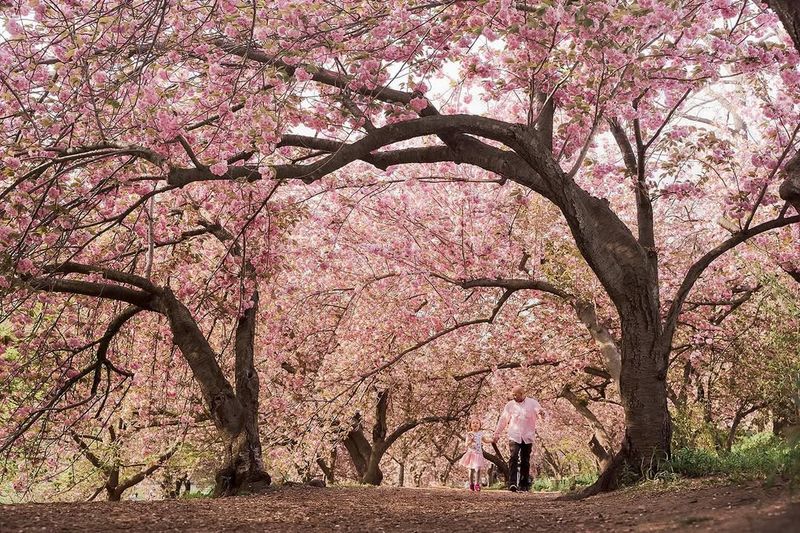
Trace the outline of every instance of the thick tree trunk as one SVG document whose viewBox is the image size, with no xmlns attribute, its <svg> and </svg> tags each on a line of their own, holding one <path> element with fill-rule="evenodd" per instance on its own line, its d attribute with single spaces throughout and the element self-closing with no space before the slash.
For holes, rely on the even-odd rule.
<svg viewBox="0 0 800 533">
<path fill-rule="evenodd" d="M 376 486 L 381 484 L 383 479 L 383 474 L 380 468 L 380 462 L 384 454 L 384 450 L 378 449 L 373 445 L 373 451 L 369 459 L 366 470 L 361 480 L 362 483 Z"/>
<path fill-rule="evenodd" d="M 232 442 L 243 429 L 243 410 L 240 402 L 217 362 L 217 356 L 200 330 L 190 312 L 174 295 L 170 289 L 164 289 L 159 301 L 162 311 L 168 318 L 173 336 L 173 342 L 178 346 L 191 369 L 193 377 L 200 387 L 204 399 L 216 427 Z"/>
<path fill-rule="evenodd" d="M 343 442 L 346 449 L 356 471 L 359 480 L 363 478 L 367 470 L 367 466 L 369 458 L 372 452 L 372 447 L 366 439 L 360 426 L 360 416 L 357 420 L 358 426 L 354 427 L 347 435 Z"/>
<path fill-rule="evenodd" d="M 252 306 L 245 311 L 238 321 L 235 340 L 235 374 L 236 396 L 242 408 L 242 431 L 229 441 L 226 464 L 217 472 L 215 494 L 221 496 L 235 495 L 247 482 L 270 484 L 272 480 L 264 467 L 258 426 L 259 390 L 259 381 L 258 374 L 254 366 L 254 346 L 256 319 L 260 295 L 256 291 L 252 296 Z"/>
<path fill-rule="evenodd" d="M 621 380 L 621 394 L 627 422 L 625 438 L 631 458 L 639 470 L 656 468 L 670 455 L 671 421 L 667 407 L 666 380 L 663 354 L 653 351 L 651 342 L 643 342 L 635 340 L 632 348 L 638 352 L 632 357 L 628 357 L 628 365 L 623 365 Z M 625 349 L 623 340 L 623 354 Z"/>
<path fill-rule="evenodd" d="M 119 466 L 115 465 L 110 469 L 108 479 L 105 486 L 108 501 L 117 502 L 121 500 L 122 491 L 119 488 L 119 482 L 120 478 L 119 474 Z"/>
<path fill-rule="evenodd" d="M 583 491 L 582 497 L 618 488 L 622 471 L 632 474 L 636 478 L 642 478 L 658 470 L 663 462 L 669 458 L 672 427 L 670 416 L 667 406 L 666 359 L 663 346 L 670 346 L 658 338 L 658 322 L 643 320 L 646 314 L 622 316 L 622 354 L 623 360 L 620 383 L 620 393 L 625 414 L 626 429 L 621 448 L 610 462 L 595 484 Z"/>
<path fill-rule="evenodd" d="M 200 330 L 188 309 L 177 299 L 169 289 L 165 289 L 159 300 L 163 313 L 168 317 L 174 341 L 191 367 L 194 379 L 199 385 L 216 427 L 220 432 L 225 448 L 225 461 L 216 476 L 215 496 L 227 496 L 237 494 L 245 481 L 271 481 L 263 468 L 261 448 L 258 432 L 258 377 L 253 365 L 253 344 L 258 295 L 254 295 L 254 305 L 244 313 L 237 326 L 236 341 L 236 394 L 217 363 L 217 356 Z"/>
</svg>

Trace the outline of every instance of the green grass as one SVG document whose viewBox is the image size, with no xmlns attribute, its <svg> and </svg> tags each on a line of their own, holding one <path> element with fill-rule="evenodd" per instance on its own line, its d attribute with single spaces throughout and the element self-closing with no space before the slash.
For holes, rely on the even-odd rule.
<svg viewBox="0 0 800 533">
<path fill-rule="evenodd" d="M 201 499 L 205 499 L 212 498 L 213 492 L 213 486 L 204 491 L 200 491 L 184 493 L 179 496 L 180 499 L 189 500 Z"/>
<path fill-rule="evenodd" d="M 597 475 L 587 474 L 580 474 L 569 476 L 559 479 L 544 477 L 536 478 L 532 486 L 532 490 L 538 492 L 560 492 L 571 491 L 591 485 L 597 479 Z"/>
<path fill-rule="evenodd" d="M 590 485 L 597 479 L 597 475 L 587 474 L 578 474 L 557 479 L 546 477 L 539 477 L 534 480 L 531 490 L 535 492 L 564 492 L 578 489 Z M 499 481 L 483 489 L 485 490 L 506 490 L 507 487 L 505 482 Z"/>
<path fill-rule="evenodd" d="M 767 434 L 758 434 L 739 441 L 732 449 L 730 453 L 718 453 L 712 450 L 683 448 L 675 451 L 667 467 L 667 471 L 687 477 L 725 476 L 734 479 L 760 479 L 771 482 L 783 479 L 800 484 L 800 441 L 786 441 Z"/>
</svg>

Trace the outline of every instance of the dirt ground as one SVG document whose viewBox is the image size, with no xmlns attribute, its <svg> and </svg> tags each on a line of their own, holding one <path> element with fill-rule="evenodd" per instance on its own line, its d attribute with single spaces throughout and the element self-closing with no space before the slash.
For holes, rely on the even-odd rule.
<svg viewBox="0 0 800 533">
<path fill-rule="evenodd" d="M 710 486 L 708 482 L 694 481 L 676 485 L 639 487 L 578 501 L 558 501 L 555 494 L 535 493 L 527 494 L 485 490 L 477 494 L 465 490 L 435 489 L 338 487 L 334 488 L 290 487 L 270 489 L 262 494 L 218 500 L 205 499 L 147 502 L 0 505 L 0 532 L 25 531 L 282 531 L 380 532 L 476 531 L 686 531 L 785 532 L 800 531 L 800 491 L 783 486 L 765 488 L 757 484 Z"/>
</svg>

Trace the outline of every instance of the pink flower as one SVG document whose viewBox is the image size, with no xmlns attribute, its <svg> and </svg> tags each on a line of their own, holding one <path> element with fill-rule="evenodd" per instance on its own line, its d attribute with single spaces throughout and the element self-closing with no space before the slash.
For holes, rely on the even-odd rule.
<svg viewBox="0 0 800 533">
<path fill-rule="evenodd" d="M 295 70 L 295 76 L 298 80 L 302 82 L 309 81 L 312 79 L 312 75 L 303 68 L 299 68 Z"/>
<path fill-rule="evenodd" d="M 34 266 L 31 260 L 27 258 L 22 258 L 17 264 L 17 271 L 23 274 L 28 273 L 33 273 Z"/>
<path fill-rule="evenodd" d="M 210 167 L 210 171 L 217 176 L 223 176 L 228 170 L 228 165 L 226 161 L 219 161 Z"/>
<path fill-rule="evenodd" d="M 428 100 L 422 97 L 418 97 L 411 100 L 410 103 L 411 108 L 418 112 L 418 113 L 425 109 L 428 105 Z"/>
</svg>

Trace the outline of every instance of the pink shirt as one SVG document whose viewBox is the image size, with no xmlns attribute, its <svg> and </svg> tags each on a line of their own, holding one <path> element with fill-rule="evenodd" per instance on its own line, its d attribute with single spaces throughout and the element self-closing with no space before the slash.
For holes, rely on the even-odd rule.
<svg viewBox="0 0 800 533">
<path fill-rule="evenodd" d="M 530 398 L 525 398 L 522 402 L 518 402 L 513 399 L 506 404 L 498 422 L 494 435 L 497 439 L 507 427 L 508 439 L 518 443 L 530 443 L 534 441 L 537 417 L 543 410 L 541 406 L 537 400 Z"/>
</svg>

